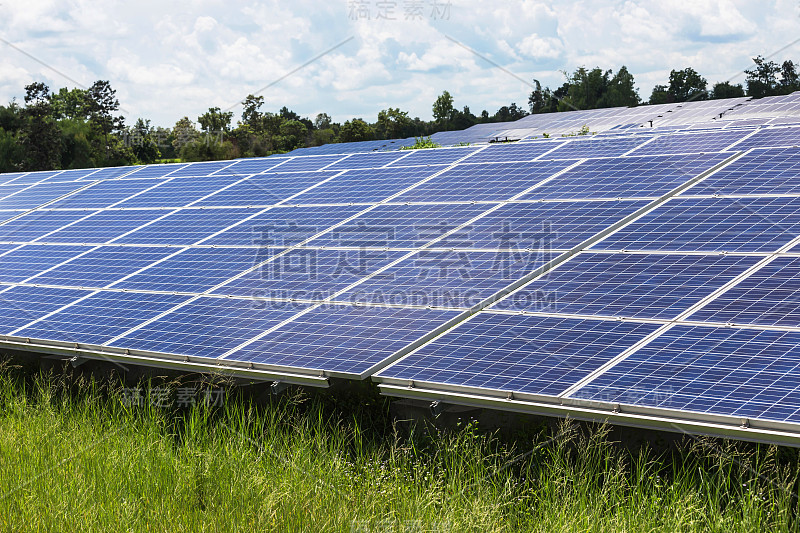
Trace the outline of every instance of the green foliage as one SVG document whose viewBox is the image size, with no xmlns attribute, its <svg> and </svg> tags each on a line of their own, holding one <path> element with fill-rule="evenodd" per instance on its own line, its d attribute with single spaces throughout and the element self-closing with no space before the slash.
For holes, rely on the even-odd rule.
<svg viewBox="0 0 800 533">
<path fill-rule="evenodd" d="M 338 142 L 354 142 L 370 140 L 374 139 L 374 131 L 363 119 L 355 118 L 350 121 L 346 121 L 339 131 Z"/>
<path fill-rule="evenodd" d="M 417 137 L 413 145 L 401 147 L 400 150 L 412 150 L 433 148 L 437 148 L 441 147 L 441 145 L 432 140 L 431 137 Z"/>
<path fill-rule="evenodd" d="M 446 123 L 452 120 L 456 111 L 453 105 L 453 98 L 446 89 L 436 100 L 432 107 L 434 120 Z"/>
<path fill-rule="evenodd" d="M 596 132 L 590 132 L 589 125 L 583 125 L 578 131 L 565 134 L 562 134 L 562 137 L 583 136 L 596 134 Z"/>
<path fill-rule="evenodd" d="M 552 429 L 533 426 L 511 438 L 482 431 L 475 421 L 465 420 L 449 431 L 425 426 L 408 437 L 394 430 L 386 401 L 367 390 L 349 395 L 319 392 L 293 393 L 258 404 L 241 394 L 228 393 L 219 407 L 200 403 L 185 407 L 133 406 L 122 401 L 127 396 L 119 385 L 66 376 L 32 375 L 6 369 L 0 372 L 0 528 L 9 531 L 401 531 L 505 532 L 528 531 L 672 532 L 797 531 L 797 450 L 686 437 L 676 450 L 657 453 L 645 445 L 622 446 L 611 437 L 608 427 L 564 423 Z M 149 383 L 140 384 L 147 403 Z"/>
<path fill-rule="evenodd" d="M 402 111 L 398 108 L 389 108 L 378 113 L 378 118 L 375 130 L 376 135 L 380 138 L 391 139 L 397 139 L 409 137 L 413 132 L 413 121 L 408 117 L 408 112 Z"/>
<path fill-rule="evenodd" d="M 670 102 L 682 102 L 707 99 L 707 81 L 696 71 L 692 67 L 688 67 L 682 70 L 673 70 L 670 72 L 668 92 Z"/>
<path fill-rule="evenodd" d="M 753 59 L 756 68 L 745 71 L 748 96 L 752 96 L 758 98 L 762 97 L 789 94 L 800 89 L 800 82 L 796 64 L 790 60 L 786 60 L 780 65 L 772 61 L 768 61 L 760 55 Z"/>
<path fill-rule="evenodd" d="M 710 99 L 722 99 L 742 97 L 745 96 L 745 92 L 741 84 L 732 85 L 729 81 L 721 82 L 715 84 L 712 89 L 709 96 Z"/>
<path fill-rule="evenodd" d="M 233 112 L 222 112 L 218 106 L 210 109 L 198 118 L 198 122 L 200 125 L 203 132 L 212 133 L 230 132 L 231 122 L 233 116 Z"/>
<path fill-rule="evenodd" d="M 624 65 L 614 74 L 611 69 L 604 71 L 597 67 L 589 70 L 584 67 L 580 67 L 567 77 L 567 82 L 553 92 L 549 87 L 542 90 L 539 80 L 534 80 L 534 89 L 528 99 L 529 108 L 531 113 L 543 113 L 581 109 L 589 109 L 637 105 L 640 101 L 635 85 L 634 77 Z"/>
</svg>

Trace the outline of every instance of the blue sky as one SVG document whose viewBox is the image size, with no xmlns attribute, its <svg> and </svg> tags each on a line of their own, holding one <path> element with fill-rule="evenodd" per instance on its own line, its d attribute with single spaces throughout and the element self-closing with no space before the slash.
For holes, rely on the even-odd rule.
<svg viewBox="0 0 800 533">
<path fill-rule="evenodd" d="M 444 90 L 449 90 L 459 108 L 468 104 L 474 113 L 515 102 L 526 106 L 530 88 L 520 80 L 539 79 L 544 85 L 557 86 L 577 65 L 617 69 L 624 64 L 634 75 L 642 97 L 647 98 L 654 84 L 666 82 L 670 68 L 694 67 L 711 83 L 732 78 L 741 82 L 754 54 L 771 55 L 800 36 L 800 0 L 751 1 L 715 0 L 508 2 L 501 3 L 428 0 L 392 0 L 257 2 L 210 0 L 159 2 L 0 0 L 0 37 L 85 87 L 97 79 L 110 79 L 130 122 L 137 117 L 149 118 L 157 125 L 170 126 L 184 115 L 194 119 L 211 106 L 233 109 L 238 119 L 241 109 L 236 102 L 264 87 L 265 107 L 273 111 L 284 105 L 308 117 L 327 111 L 337 122 L 358 116 L 373 121 L 381 108 L 398 107 L 424 119 L 430 119 L 432 102 Z M 0 43 L 0 102 L 23 98 L 23 87 L 34 80 L 44 81 L 54 88 L 76 84 L 5 44 Z M 776 55 L 774 60 L 800 60 L 800 42 Z M 283 80 L 286 73 L 349 38 L 346 43 Z M 517 75 L 511 76 L 483 57 Z"/>
</svg>

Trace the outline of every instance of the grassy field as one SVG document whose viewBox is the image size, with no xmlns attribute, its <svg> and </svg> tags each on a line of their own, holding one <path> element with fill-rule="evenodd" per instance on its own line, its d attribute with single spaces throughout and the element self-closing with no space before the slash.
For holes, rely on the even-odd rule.
<svg viewBox="0 0 800 533">
<path fill-rule="evenodd" d="M 387 401 L 364 391 L 355 396 L 292 392 L 279 399 L 255 402 L 242 393 L 209 398 L 212 405 L 167 400 L 160 386 L 140 403 L 123 385 L 60 374 L 44 374 L 7 365 L 0 369 L 0 528 L 4 531 L 351 531 L 368 532 L 439 531 L 797 531 L 798 467 L 794 450 L 686 438 L 686 445 L 674 452 L 656 454 L 645 449 L 627 449 L 609 441 L 608 430 L 565 424 L 556 430 L 533 429 L 512 438 L 486 434 L 470 423 L 454 430 L 413 438 L 403 437 L 392 427 Z"/>
</svg>

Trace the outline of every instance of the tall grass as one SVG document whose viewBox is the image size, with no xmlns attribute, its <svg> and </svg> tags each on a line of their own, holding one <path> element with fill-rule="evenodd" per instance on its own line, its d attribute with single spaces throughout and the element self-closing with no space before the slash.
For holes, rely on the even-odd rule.
<svg viewBox="0 0 800 533">
<path fill-rule="evenodd" d="M 655 454 L 646 448 L 630 449 L 611 442 L 608 429 L 564 423 L 556 430 L 540 430 L 512 440 L 483 432 L 471 422 L 450 430 L 405 437 L 393 430 L 386 402 L 371 396 L 292 394 L 275 401 L 253 402 L 245 395 L 230 394 L 220 406 L 196 405 L 189 408 L 130 407 L 122 402 L 121 385 L 72 376 L 34 373 L 6 367 L 0 370 L 0 528 L 11 531 L 371 531 L 796 531 L 798 470 L 794 450 L 691 439 L 678 451 Z"/>
</svg>

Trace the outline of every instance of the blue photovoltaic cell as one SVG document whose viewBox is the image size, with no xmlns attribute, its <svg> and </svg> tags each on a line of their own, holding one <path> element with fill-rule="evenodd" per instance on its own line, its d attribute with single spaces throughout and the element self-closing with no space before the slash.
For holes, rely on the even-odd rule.
<svg viewBox="0 0 800 533">
<path fill-rule="evenodd" d="M 90 291 L 26 286 L 17 286 L 4 291 L 0 291 L 0 334 L 8 335 L 17 329 L 56 310 L 69 303 L 90 293 Z"/>
<path fill-rule="evenodd" d="M 409 153 L 407 152 L 375 152 L 369 153 L 353 154 L 329 166 L 326 170 L 360 169 L 375 168 L 382 167 L 397 160 L 399 158 Z"/>
<path fill-rule="evenodd" d="M 552 258 L 548 252 L 494 252 L 422 251 L 336 297 L 337 301 L 444 307 L 470 308 L 544 264 Z"/>
<path fill-rule="evenodd" d="M 32 211 L 10 222 L 0 225 L 0 241 L 25 242 L 42 239 L 47 240 L 46 235 L 55 232 L 64 227 L 97 212 L 93 211 L 45 211 Z"/>
<path fill-rule="evenodd" d="M 446 165 L 454 163 L 459 160 L 476 152 L 479 149 L 474 147 L 466 148 L 462 147 L 449 149 L 424 149 L 414 150 L 407 156 L 389 165 L 390 168 L 403 166 L 424 165 Z"/>
<path fill-rule="evenodd" d="M 164 181 L 155 179 L 139 180 L 132 180 L 108 181 L 101 182 L 54 203 L 47 207 L 54 208 L 73 208 L 77 209 L 92 208 L 103 208 L 111 206 L 147 189 L 158 185 Z"/>
<path fill-rule="evenodd" d="M 0 173 L 0 184 L 7 184 L 27 174 L 26 172 L 18 172 L 14 173 Z"/>
<path fill-rule="evenodd" d="M 276 170 L 281 172 L 312 171 L 322 170 L 325 167 L 345 157 L 341 155 L 332 155 L 330 156 L 314 156 L 298 157 L 284 163 Z"/>
<path fill-rule="evenodd" d="M 768 147 L 791 146 L 796 150 L 800 144 L 800 127 L 790 127 L 788 128 L 774 128 L 762 129 L 757 132 L 734 147 L 735 150 L 740 151 L 756 148 Z"/>
<path fill-rule="evenodd" d="M 196 206 L 263 206 L 274 205 L 284 201 L 308 188 L 329 178 L 335 174 L 330 172 L 311 172 L 306 174 L 296 173 L 271 173 L 252 176 L 237 184 L 219 192 L 197 203 Z"/>
<path fill-rule="evenodd" d="M 22 209 L 26 210 L 35 208 L 88 185 L 82 182 L 66 182 L 64 183 L 44 183 L 35 185 L 17 193 L 0 200 L 0 209 Z"/>
<path fill-rule="evenodd" d="M 378 269 L 403 256 L 406 252 L 386 251 L 297 249 L 276 257 L 278 253 L 286 251 L 280 248 L 260 249 L 259 261 L 275 258 L 254 271 L 227 283 L 213 292 L 217 294 L 233 295 L 262 298 L 287 299 L 322 300 L 352 284 Z"/>
<path fill-rule="evenodd" d="M 633 151 L 630 155 L 661 155 L 685 153 L 718 152 L 723 150 L 749 133 L 749 130 L 739 130 L 729 131 L 724 130 L 715 132 L 665 134 Z M 738 151 L 738 147 L 734 147 L 732 150 Z"/>
<path fill-rule="evenodd" d="M 489 249 L 567 249 L 577 245 L 588 238 L 647 205 L 648 201 L 610 201 L 523 203 L 507 204 L 449 237 L 446 241 L 458 243 L 449 247 L 465 247 Z M 435 247 L 448 247 L 448 244 L 442 244 Z"/>
<path fill-rule="evenodd" d="M 458 165 L 405 193 L 392 200 L 396 202 L 496 201 L 507 200 L 567 167 L 571 162 L 558 161 L 554 162 L 500 163 Z"/>
<path fill-rule="evenodd" d="M 760 252 L 774 252 L 800 234 L 800 198 L 674 198 L 594 246 L 594 248 L 613 250 L 625 249 L 630 250 Z"/>
<path fill-rule="evenodd" d="M 690 316 L 688 320 L 742 324 L 773 325 L 779 326 L 800 327 L 800 258 L 779 257 L 749 276 Z"/>
<path fill-rule="evenodd" d="M 340 306 L 327 305 L 310 311 L 261 339 L 230 355 L 226 359 L 293 367 L 297 367 L 360 375 L 414 341 L 456 316 L 459 312 L 443 310 Z"/>
<path fill-rule="evenodd" d="M 676 156 L 652 156 L 589 160 L 582 163 L 547 183 L 522 196 L 519 200 L 538 199 L 620 198 L 661 196 L 671 190 L 724 160 L 728 156 L 719 154 L 695 154 Z"/>
<path fill-rule="evenodd" d="M 522 143 L 503 143 L 493 144 L 466 159 L 464 163 L 497 162 L 530 161 L 544 154 L 560 145 L 561 140 L 555 140 L 551 141 Z"/>
<path fill-rule="evenodd" d="M 585 140 L 576 138 L 567 142 L 561 143 L 560 147 L 547 155 L 547 158 L 564 159 L 573 159 L 607 157 L 618 157 L 640 145 L 649 138 L 645 136 L 634 136 L 636 137 L 614 138 L 590 138 Z"/>
<path fill-rule="evenodd" d="M 315 188 L 303 193 L 292 199 L 290 203 L 295 204 L 361 203 L 373 203 L 381 201 L 429 177 L 445 167 L 441 166 L 350 170 Z"/>
<path fill-rule="evenodd" d="M 800 193 L 800 149 L 770 149 L 768 150 L 758 150 L 744 155 L 686 191 L 686 195 L 703 194 L 733 195 L 744 194 L 793 194 Z"/>
<path fill-rule="evenodd" d="M 160 294 L 150 294 L 102 291 L 58 312 L 44 320 L 20 330 L 14 335 L 40 339 L 102 345 L 114 337 L 186 300 L 187 296 Z"/>
<path fill-rule="evenodd" d="M 11 184 L 9 185 L 0 185 L 0 201 L 3 199 L 15 194 L 21 191 L 26 188 L 31 187 L 31 185 L 25 184 L 15 185 Z"/>
<path fill-rule="evenodd" d="M 629 322 L 480 313 L 377 374 L 380 377 L 517 392 L 555 396 L 657 329 L 658 325 Z"/>
<path fill-rule="evenodd" d="M 270 302 L 246 299 L 216 298 L 203 297 L 189 303 L 114 342 L 113 345 L 126 348 L 182 355 L 216 358 L 235 347 L 296 314 L 307 306 L 295 303 Z"/>
<path fill-rule="evenodd" d="M 800 361 L 797 357 L 797 347 L 800 343 L 800 333 L 749 329 L 674 326 L 575 393 L 575 397 L 627 404 L 777 421 L 800 422 Z"/>
<path fill-rule="evenodd" d="M 307 243 L 311 246 L 378 247 L 418 247 L 458 227 L 472 218 L 490 208 L 490 204 L 430 205 L 390 205 L 386 204 L 365 213 L 327 233 Z M 442 246 L 452 247 L 456 245 L 449 237 Z"/>
<path fill-rule="evenodd" d="M 85 178 L 81 181 L 88 181 L 112 179 L 120 178 L 144 167 L 140 166 L 130 166 L 128 167 L 113 167 L 101 168 L 96 172 Z"/>
<path fill-rule="evenodd" d="M 759 261 L 760 257 L 718 255 L 605 254 L 584 252 L 557 267 L 494 306 L 499 309 L 538 311 L 553 313 L 672 319 Z"/>
<path fill-rule="evenodd" d="M 171 165 L 151 165 L 145 166 L 125 177 L 126 180 L 131 179 L 144 179 L 161 178 L 171 174 L 176 171 L 185 167 L 185 164 Z"/>
<path fill-rule="evenodd" d="M 4 210 L 0 212 L 0 222 L 2 222 L 10 219 L 20 215 L 26 212 L 25 210 Z"/>
<path fill-rule="evenodd" d="M 261 257 L 262 250 L 255 248 L 191 248 L 177 254 L 118 283 L 113 284 L 114 288 L 157 291 L 201 293 L 255 266 Z"/>
<path fill-rule="evenodd" d="M 262 213 L 240 224 L 225 231 L 203 243 L 211 245 L 265 246 L 277 246 L 281 247 L 295 245 L 354 215 L 364 208 L 356 206 L 314 206 L 312 207 L 278 207 L 266 210 Z"/>
<path fill-rule="evenodd" d="M 233 165 L 222 169 L 216 172 L 215 175 L 233 175 L 243 177 L 253 174 L 257 174 L 265 172 L 289 160 L 287 157 L 278 158 L 270 157 L 268 158 L 262 158 L 244 159 L 236 161 Z"/>
<path fill-rule="evenodd" d="M 33 245 L 19 247 L 15 250 L 0 255 L 0 281 L 17 283 L 25 280 L 45 270 L 53 267 L 81 253 L 88 251 L 87 247 L 52 245 L 53 246 Z"/>
<path fill-rule="evenodd" d="M 180 169 L 170 174 L 170 177 L 201 177 L 208 176 L 224 168 L 235 164 L 233 161 L 228 160 L 224 161 L 208 161 L 193 163 L 191 163 Z"/>
<path fill-rule="evenodd" d="M 95 180 L 88 177 L 99 169 L 93 168 L 88 169 L 76 169 L 66 170 L 57 174 L 54 176 L 44 181 L 47 182 L 61 182 L 81 180 L 88 181 L 93 181 Z"/>
<path fill-rule="evenodd" d="M 227 185 L 239 180 L 240 178 L 225 176 L 212 176 L 181 179 L 174 179 L 170 181 L 165 181 L 158 186 L 120 203 L 115 207 L 126 208 L 159 207 L 182 207 L 190 204 L 221 189 Z"/>
<path fill-rule="evenodd" d="M 55 170 L 53 171 L 46 171 L 32 172 L 18 178 L 14 180 L 13 184 L 31 184 L 40 182 L 44 181 L 49 178 L 53 177 L 62 172 L 61 170 Z"/>
<path fill-rule="evenodd" d="M 106 243 L 117 239 L 122 235 L 132 231 L 165 215 L 169 211 L 150 210 L 146 211 L 138 210 L 121 210 L 119 211 L 101 211 L 97 212 L 85 211 L 79 211 L 86 218 L 46 236 L 38 239 L 42 242 L 63 243 L 74 243 L 81 244 L 88 243 L 97 244 Z M 60 215 L 72 212 L 64 211 L 53 211 Z"/>
<path fill-rule="evenodd" d="M 196 244 L 240 221 L 257 213 L 259 209 L 202 209 L 186 208 L 171 213 L 159 220 L 141 228 L 121 238 L 116 242 L 124 244 L 160 244 L 183 245 Z M 157 211 L 145 211 L 162 216 L 166 213 Z M 117 215 L 129 211 L 117 211 Z"/>
<path fill-rule="evenodd" d="M 101 288 L 122 278 L 138 270 L 175 252 L 173 248 L 154 247 L 114 246 L 104 246 L 93 250 L 85 248 L 81 250 L 85 254 L 36 277 L 29 281 L 31 283 L 70 286 Z M 30 248 L 55 248 L 55 246 L 26 246 L 23 250 Z M 5 258 L 0 257 L 0 263 Z"/>
</svg>

